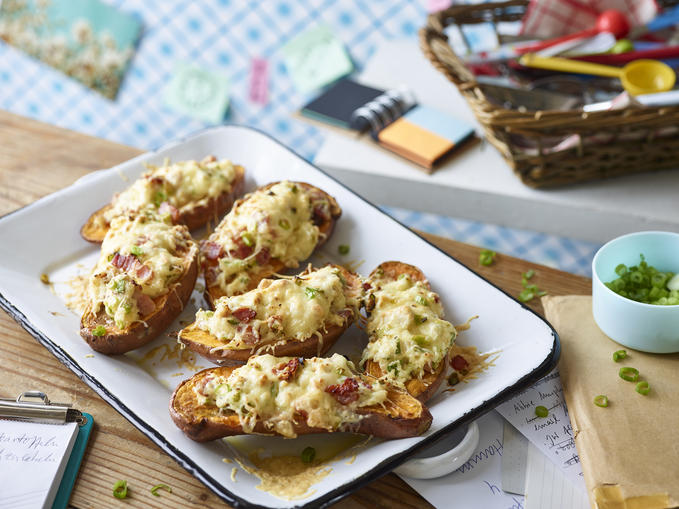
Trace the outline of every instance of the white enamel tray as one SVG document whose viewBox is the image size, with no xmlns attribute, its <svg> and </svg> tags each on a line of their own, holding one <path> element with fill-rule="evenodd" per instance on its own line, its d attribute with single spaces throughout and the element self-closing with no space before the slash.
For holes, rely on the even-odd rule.
<svg viewBox="0 0 679 509">
<path fill-rule="evenodd" d="M 256 130 L 238 126 L 222 126 L 201 132 L 107 170 L 95 172 L 75 184 L 0 219 L 0 306 L 103 398 L 159 446 L 224 500 L 238 507 L 283 507 L 326 506 L 393 469 L 415 452 L 462 425 L 473 420 L 549 372 L 556 363 L 560 349 L 558 337 L 552 327 L 538 315 L 271 138 Z M 160 163 L 166 156 L 173 160 L 200 159 L 210 153 L 245 166 L 247 191 L 272 181 L 286 179 L 310 182 L 334 196 L 344 211 L 331 238 L 312 262 L 356 262 L 358 272 L 365 275 L 384 260 L 399 260 L 421 267 L 444 302 L 447 319 L 457 325 L 478 314 L 470 329 L 458 335 L 460 344 L 477 346 L 480 352 L 500 352 L 495 364 L 471 383 L 458 385 L 455 392 L 440 393 L 429 403 L 434 423 L 422 437 L 388 441 L 372 440 L 357 450 L 354 462 L 344 459 L 331 462 L 332 472 L 314 486 L 304 498 L 289 501 L 257 489 L 259 479 L 240 469 L 233 481 L 231 476 L 235 463 L 227 462 L 243 450 L 262 448 L 273 453 L 297 454 L 310 443 L 320 447 L 332 441 L 346 442 L 346 437 L 330 435 L 305 437 L 293 440 L 257 436 L 234 442 L 196 443 L 185 437 L 173 423 L 168 414 L 169 396 L 176 385 L 210 363 L 199 358 L 194 367 L 177 361 L 175 340 L 169 333 L 133 353 L 112 357 L 92 352 L 78 334 L 79 317 L 65 307 L 63 296 L 67 289 L 61 283 L 77 273 L 87 273 L 98 257 L 98 248 L 80 239 L 79 229 L 91 212 L 108 202 L 112 193 L 123 189 L 143 171 L 142 162 Z M 354 325 L 333 349 L 356 359 L 366 341 Z M 202 300 L 198 293 L 179 319 L 190 321 Z M 44 272 L 56 283 L 54 293 L 39 280 Z M 351 252 L 346 256 L 337 255 L 338 244 L 350 244 Z M 182 328 L 178 321 L 171 325 L 168 332 Z"/>
</svg>

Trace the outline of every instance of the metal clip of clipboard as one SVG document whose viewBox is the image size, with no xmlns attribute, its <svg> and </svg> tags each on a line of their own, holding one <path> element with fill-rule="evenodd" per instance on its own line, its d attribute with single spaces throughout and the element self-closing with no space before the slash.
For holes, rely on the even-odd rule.
<svg viewBox="0 0 679 509">
<path fill-rule="evenodd" d="M 0 398 L 0 418 L 5 418 L 28 422 L 39 422 L 53 424 L 63 424 L 69 422 L 76 422 L 81 426 L 87 422 L 87 417 L 82 414 L 79 410 L 72 408 L 72 405 L 67 403 L 55 403 L 51 402 L 45 393 L 38 391 L 26 391 L 19 395 L 16 399 L 6 398 Z"/>
</svg>

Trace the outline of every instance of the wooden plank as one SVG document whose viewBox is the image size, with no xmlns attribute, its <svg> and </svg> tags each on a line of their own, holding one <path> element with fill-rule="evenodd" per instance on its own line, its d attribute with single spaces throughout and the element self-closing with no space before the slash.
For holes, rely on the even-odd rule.
<svg viewBox="0 0 679 509">
<path fill-rule="evenodd" d="M 24 390 L 43 389 L 56 401 L 69 401 L 95 417 L 95 428 L 70 502 L 75 508 L 115 506 L 111 493 L 112 485 L 119 479 L 129 480 L 130 496 L 125 505 L 131 508 L 145 508 L 228 507 L 222 501 L 175 462 L 99 397 L 8 316 L 3 311 L 0 315 L 0 364 L 3 368 L 2 396 L 11 397 Z M 0 214 L 6 213 L 67 185 L 92 170 L 112 166 L 139 154 L 138 150 L 47 125 L 0 111 L 0 137 L 11 142 L 0 144 Z M 532 282 L 553 295 L 590 293 L 590 280 L 500 254 L 493 266 L 485 267 L 478 264 L 479 248 L 436 236 L 424 235 L 432 242 L 510 294 L 516 296 L 521 289 L 521 273 L 532 267 L 536 272 Z M 395 475 L 389 474 L 338 503 L 336 507 L 397 508 L 432 507 Z M 149 489 L 157 483 L 165 483 L 173 487 L 172 494 L 161 493 L 161 497 L 151 496 Z M 541 314 L 542 308 L 537 300 L 528 304 Z"/>
</svg>

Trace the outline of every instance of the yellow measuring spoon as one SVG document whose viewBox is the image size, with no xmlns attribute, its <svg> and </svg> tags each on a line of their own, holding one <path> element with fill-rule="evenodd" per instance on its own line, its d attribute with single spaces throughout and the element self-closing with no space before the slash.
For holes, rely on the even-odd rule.
<svg viewBox="0 0 679 509">
<path fill-rule="evenodd" d="M 522 56 L 519 61 L 523 66 L 568 72 L 613 77 L 619 78 L 625 90 L 632 95 L 647 94 L 667 91 L 673 88 L 676 78 L 675 71 L 663 62 L 647 59 L 641 59 L 630 62 L 621 68 L 555 57 L 542 57 L 538 55 L 529 53 Z"/>
</svg>

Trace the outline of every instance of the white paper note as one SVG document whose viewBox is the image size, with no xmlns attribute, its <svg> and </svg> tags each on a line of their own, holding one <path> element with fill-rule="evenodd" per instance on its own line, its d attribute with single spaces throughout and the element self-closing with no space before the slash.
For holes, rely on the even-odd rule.
<svg viewBox="0 0 679 509">
<path fill-rule="evenodd" d="M 582 471 L 564 398 L 558 371 L 554 369 L 550 374 L 515 397 L 498 406 L 497 411 L 519 430 L 523 434 L 544 454 L 582 491 L 586 492 Z M 545 406 L 550 414 L 544 418 L 538 417 L 535 413 L 536 406 Z"/>
<path fill-rule="evenodd" d="M 525 509 L 589 509 L 590 505 L 586 493 L 577 487 L 534 445 L 530 444 L 528 451 L 525 492 Z"/>
<path fill-rule="evenodd" d="M 56 493 L 78 432 L 76 422 L 62 425 L 30 423 L 8 420 L 0 420 L 0 487 L 0 507 L 7 509 L 19 509 L 50 508 Z"/>
<path fill-rule="evenodd" d="M 405 481 L 433 505 L 438 508 L 458 507 L 462 508 L 481 507 L 485 509 L 524 509 L 524 497 L 507 493 L 501 490 L 501 459 L 503 451 L 503 419 L 494 410 L 476 420 L 480 433 L 479 446 L 470 459 L 455 471 L 447 476 L 429 480 L 418 480 L 402 477 Z"/>
</svg>

